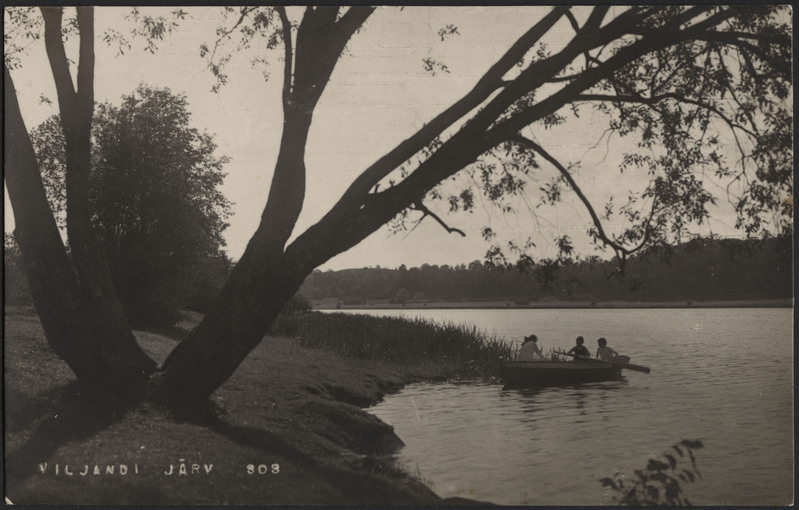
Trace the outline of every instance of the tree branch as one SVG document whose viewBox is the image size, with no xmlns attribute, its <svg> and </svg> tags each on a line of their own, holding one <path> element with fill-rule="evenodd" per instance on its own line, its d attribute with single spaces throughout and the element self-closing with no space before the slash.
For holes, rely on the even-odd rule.
<svg viewBox="0 0 799 510">
<path fill-rule="evenodd" d="M 61 7 L 46 6 L 48 7 L 40 7 L 45 27 L 45 46 L 52 74 L 54 78 L 60 110 L 64 114 L 69 115 L 73 111 L 76 93 L 72 83 L 72 79 L 69 69 L 69 65 L 61 34 L 61 30 L 63 11 Z"/>
<path fill-rule="evenodd" d="M 658 29 L 652 31 L 637 41 L 620 49 L 617 53 L 604 62 L 603 66 L 589 69 L 559 90 L 537 104 L 526 108 L 504 122 L 499 123 L 488 131 L 493 135 L 486 138 L 494 139 L 498 143 L 511 138 L 525 126 L 547 115 L 556 111 L 565 104 L 570 102 L 575 95 L 580 94 L 603 79 L 608 78 L 615 70 L 619 69 L 655 49 L 668 47 L 685 39 L 685 35 L 679 31 L 679 23 L 684 22 L 685 12 L 683 15 Z M 698 14 L 709 7 L 693 7 L 687 10 Z M 634 29 L 625 25 L 625 30 L 629 31 Z M 607 25 L 603 31 L 607 30 L 612 23 Z"/>
<path fill-rule="evenodd" d="M 588 211 L 597 230 L 598 236 L 603 242 L 614 249 L 617 253 L 627 255 L 630 251 L 625 247 L 620 245 L 612 239 L 608 237 L 603 227 L 600 219 L 593 207 L 591 203 L 574 180 L 570 173 L 561 163 L 534 141 L 521 135 L 517 135 L 512 140 L 517 143 L 528 149 L 538 153 L 555 167 L 569 184 Z"/>
<path fill-rule="evenodd" d="M 80 105 L 93 105 L 94 101 L 94 69 L 95 65 L 94 42 L 94 31 L 93 6 L 76 6 L 77 14 L 77 21 L 80 33 L 79 60 L 77 76 L 77 100 Z M 90 124 L 93 111 L 93 107 L 80 109 L 83 117 L 80 122 L 83 124 Z"/>
<path fill-rule="evenodd" d="M 507 68 L 497 64 L 491 69 L 502 68 L 501 75 L 492 75 L 490 70 L 479 82 L 475 89 L 425 127 L 363 172 L 334 207 L 317 223 L 304 232 L 285 252 L 306 260 L 301 251 L 315 252 L 313 263 L 320 264 L 366 237 L 432 187 L 472 162 L 480 154 L 517 135 L 522 128 L 556 111 L 585 91 L 617 70 L 652 51 L 679 43 L 687 39 L 684 26 L 693 19 L 704 15 L 713 6 L 697 6 L 688 8 L 667 22 L 619 50 L 599 66 L 583 72 L 571 82 L 536 104 L 521 108 L 503 120 L 503 112 L 525 94 L 546 82 L 587 48 L 600 46 L 636 31 L 637 25 L 658 12 L 658 8 L 627 11 L 594 33 L 573 41 L 558 54 L 537 62 L 508 84 L 500 84 Z M 456 119 L 472 110 L 501 85 L 502 90 L 399 184 L 383 192 L 372 195 L 368 193 L 380 179 L 399 166 L 453 122 L 449 116 L 457 113 Z M 552 11 L 547 25 L 540 25 L 546 32 L 566 11 Z M 326 246 L 319 245 L 317 238 L 326 238 Z M 718 19 L 727 18 L 733 15 L 725 11 Z M 522 49 L 521 56 L 528 50 Z"/>
<path fill-rule="evenodd" d="M 337 45 L 344 46 L 351 38 L 364 24 L 374 11 L 376 7 L 364 6 L 356 6 L 350 7 L 347 11 L 336 23 L 335 42 Z"/>
<path fill-rule="evenodd" d="M 314 11 L 318 22 L 323 26 L 331 26 L 335 24 L 337 19 L 340 7 L 332 5 L 326 5 L 322 4 L 314 7 Z"/>
<path fill-rule="evenodd" d="M 63 11 L 62 7 L 41 7 L 45 25 L 45 44 L 57 92 L 62 125 L 66 143 L 66 171 L 65 182 L 67 201 L 67 229 L 70 240 L 78 252 L 92 244 L 91 224 L 88 193 L 91 158 L 90 132 L 93 109 L 94 45 L 92 12 L 91 7 L 82 7 L 78 9 L 78 21 L 81 33 L 79 50 L 80 58 L 78 66 L 78 92 L 73 88 L 72 79 L 61 33 Z"/>
<path fill-rule="evenodd" d="M 222 41 L 227 38 L 242 24 L 249 14 L 258 7 L 244 7 L 240 8 L 240 13 L 239 17 L 233 25 L 228 29 L 218 29 L 217 32 L 218 36 L 215 42 L 209 58 L 209 62 L 213 63 L 217 51 Z"/>
<path fill-rule="evenodd" d="M 338 8 L 315 9 L 307 5 L 293 45 L 288 18 L 283 8 L 278 8 L 284 32 L 289 31 L 285 38 L 286 60 L 283 95 L 284 119 L 280 147 L 266 205 L 261 216 L 261 222 L 253 239 L 258 238 L 261 242 L 260 246 L 250 243 L 253 250 L 283 250 L 286 242 L 291 235 L 303 206 L 306 180 L 305 155 L 308 134 L 316 105 L 327 85 L 331 74 L 349 38 L 374 9 L 370 7 L 359 7 L 340 20 L 336 21 Z M 263 253 L 255 257 L 265 257 Z"/>
<path fill-rule="evenodd" d="M 339 201 L 322 219 L 299 236 L 286 250 L 286 256 L 297 257 L 297 264 L 320 264 L 363 239 L 437 183 L 469 164 L 480 154 L 515 135 L 522 127 L 562 107 L 570 97 L 583 91 L 615 70 L 657 47 L 669 43 L 666 34 L 673 34 L 675 28 L 670 25 L 623 49 L 604 63 L 603 67 L 590 69 L 573 82 L 543 101 L 486 131 L 510 104 L 555 73 L 583 52 L 586 47 L 606 44 L 629 30 L 630 17 L 623 23 L 609 23 L 594 37 L 584 37 L 577 43 L 573 42 L 558 55 L 538 62 L 515 79 L 410 175 L 398 185 L 378 194 L 368 194 L 378 180 L 417 152 L 446 127 L 479 104 L 499 86 L 504 75 L 526 52 L 543 35 L 562 17 L 565 7 L 557 7 L 536 25 L 484 75 L 472 91 L 425 127 L 370 167 L 358 177 Z M 641 16 L 648 17 L 650 13 L 644 12 Z M 322 246 L 318 239 L 326 239 Z"/>
<path fill-rule="evenodd" d="M 282 25 L 284 45 L 284 75 L 282 97 L 284 108 L 285 115 L 285 106 L 288 102 L 291 94 L 293 73 L 292 74 L 293 54 L 291 24 L 289 20 L 284 6 L 278 6 L 275 7 L 279 15 Z"/>
<path fill-rule="evenodd" d="M 448 226 L 442 219 L 423 204 L 421 200 L 418 200 L 411 205 L 410 209 L 419 211 L 423 213 L 423 217 L 419 219 L 419 224 L 425 217 L 429 216 L 435 220 L 449 233 L 457 233 L 466 238 L 466 234 L 460 229 Z"/>
<path fill-rule="evenodd" d="M 758 136 L 754 132 L 739 124 L 735 123 L 714 106 L 698 100 L 688 98 L 672 92 L 662 94 L 649 97 L 636 96 L 593 94 L 581 94 L 576 97 L 574 101 L 600 101 L 619 102 L 636 103 L 649 105 L 653 105 L 662 101 L 669 99 L 703 108 L 715 114 L 731 127 L 742 131 L 753 137 Z"/>
<path fill-rule="evenodd" d="M 538 103 L 515 112 L 508 119 L 497 122 L 504 110 L 526 92 L 539 86 L 582 52 L 585 47 L 601 45 L 622 36 L 631 30 L 629 23 L 615 24 L 611 22 L 592 37 L 583 37 L 581 41 L 573 41 L 559 54 L 538 62 L 523 72 L 512 85 L 505 88 L 483 108 L 416 171 L 394 188 L 398 193 L 405 192 L 408 200 L 433 186 L 470 162 L 478 155 L 495 146 L 516 136 L 522 128 L 555 112 L 574 98 L 617 70 L 656 49 L 667 47 L 683 39 L 679 28 L 688 12 L 698 16 L 710 7 L 701 6 L 690 8 L 675 20 L 666 24 L 633 43 L 620 49 L 600 67 L 588 69 L 573 81 Z M 641 16 L 650 16 L 647 11 Z"/>
<path fill-rule="evenodd" d="M 588 32 L 597 30 L 600 28 L 601 24 L 610 8 L 610 5 L 599 5 L 594 7 L 584 25 L 581 31 L 588 31 Z"/>
<path fill-rule="evenodd" d="M 746 49 L 768 64 L 775 70 L 783 76 L 790 80 L 792 68 L 790 60 L 778 60 L 769 55 L 756 46 L 747 41 L 743 41 L 737 36 L 730 36 L 728 32 L 707 31 L 695 36 L 696 39 L 712 42 L 716 42 L 731 46 L 735 46 L 741 49 Z M 789 44 L 785 47 L 790 48 Z"/>
<path fill-rule="evenodd" d="M 584 26 L 581 28 L 570 9 L 566 12 L 566 16 L 569 20 L 578 37 L 584 33 L 588 33 L 598 28 L 609 8 L 608 6 L 597 6 L 592 11 Z M 588 69 L 591 63 L 596 60 L 590 55 L 588 48 L 583 52 L 585 59 L 585 68 Z"/>
<path fill-rule="evenodd" d="M 640 243 L 632 248 L 628 248 L 609 238 L 603 228 L 601 222 L 592 205 L 574 180 L 570 173 L 561 163 L 534 141 L 519 134 L 512 140 L 540 154 L 556 168 L 573 189 L 588 211 L 596 228 L 598 237 L 615 251 L 620 261 L 618 274 L 623 274 L 626 261 L 630 256 L 644 248 L 647 244 L 652 234 L 651 224 L 657 209 L 657 196 L 654 197 L 650 213 L 643 227 L 643 232 Z"/>
<path fill-rule="evenodd" d="M 575 32 L 575 34 L 579 34 L 580 30 L 580 27 L 578 22 L 576 18 L 569 8 L 564 14 L 567 19 Z"/>
<path fill-rule="evenodd" d="M 401 143 L 362 172 L 351 185 L 333 209 L 341 209 L 359 205 L 364 198 L 375 185 L 388 174 L 425 147 L 432 140 L 453 124 L 482 103 L 496 90 L 509 84 L 502 79 L 508 71 L 522 59 L 529 49 L 549 31 L 569 8 L 560 6 L 553 9 L 513 44 L 506 52 L 480 79 L 470 91 L 454 104 L 438 115 L 412 136 Z"/>
</svg>

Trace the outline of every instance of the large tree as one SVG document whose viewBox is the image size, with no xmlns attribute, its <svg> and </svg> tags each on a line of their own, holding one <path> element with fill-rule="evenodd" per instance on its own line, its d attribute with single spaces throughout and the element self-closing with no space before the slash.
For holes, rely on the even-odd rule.
<svg viewBox="0 0 799 510">
<path fill-rule="evenodd" d="M 306 191 L 305 153 L 314 112 L 334 69 L 348 45 L 376 10 L 372 7 L 307 6 L 296 23 L 283 7 L 227 9 L 236 15 L 233 24 L 218 31 L 221 40 L 240 33 L 244 44 L 283 48 L 283 133 L 267 201 L 258 229 L 202 322 L 174 349 L 160 370 L 165 390 L 175 404 L 192 407 L 205 402 L 261 340 L 279 312 L 311 270 L 358 243 L 386 223 L 413 210 L 447 225 L 427 207 L 430 199 L 443 198 L 458 207 L 470 207 L 477 191 L 494 200 L 522 191 L 524 176 L 547 164 L 557 169 L 562 177 L 547 187 L 554 201 L 567 186 L 585 203 L 594 224 L 589 234 L 624 258 L 647 246 L 676 242 L 687 224 L 705 220 L 714 197 L 706 187 L 704 171 L 736 183 L 739 224 L 752 234 L 762 229 L 764 220 L 792 193 L 790 29 L 784 7 L 700 6 L 556 7 L 540 17 L 477 81 L 470 91 L 361 172 L 319 222 L 292 238 Z M 27 266 L 33 294 L 51 344 L 89 388 L 104 378 L 111 393 L 142 384 L 156 368 L 133 341 L 90 227 L 88 201 L 89 145 L 94 61 L 91 7 L 80 7 L 77 20 L 80 37 L 77 88 L 73 87 L 61 34 L 61 9 L 43 8 L 45 40 L 57 89 L 67 148 L 67 224 L 75 271 L 67 258 L 41 186 L 41 179 L 6 64 L 6 177 L 17 223 L 16 234 Z M 619 210 L 630 221 L 626 231 L 612 236 L 604 227 L 603 218 L 576 183 L 567 162 L 560 161 L 530 134 L 568 120 L 583 107 L 605 114 L 610 130 L 638 138 L 641 151 L 624 155 L 624 172 L 645 171 L 651 185 Z M 438 184 L 466 172 L 479 187 L 444 197 Z M 573 31 L 568 43 L 551 50 L 544 43 L 551 31 Z M 222 82 L 226 79 L 218 51 L 210 51 L 211 67 Z M 721 133 L 735 140 L 737 159 L 722 150 Z M 790 229 L 791 218 L 783 215 L 778 223 Z M 569 252 L 571 241 L 562 237 L 560 247 Z"/>
<path fill-rule="evenodd" d="M 210 259 L 222 258 L 223 230 L 227 227 L 230 205 L 219 189 L 224 177 L 223 168 L 229 158 L 215 156 L 216 146 L 212 136 L 191 127 L 187 99 L 166 89 L 156 89 L 141 85 L 131 94 L 123 97 L 121 107 L 105 103 L 96 106 L 92 126 L 92 162 L 89 199 L 93 226 L 107 258 L 113 282 L 127 315 L 134 326 L 161 326 L 171 324 L 198 286 Z M 31 136 L 43 176 L 49 202 L 61 225 L 66 207 L 65 178 L 65 142 L 59 116 L 53 116 L 32 131 Z"/>
</svg>

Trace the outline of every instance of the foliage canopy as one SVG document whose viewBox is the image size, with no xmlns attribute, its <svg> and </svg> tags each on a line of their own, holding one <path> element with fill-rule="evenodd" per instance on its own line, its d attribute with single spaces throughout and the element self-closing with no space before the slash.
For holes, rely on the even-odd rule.
<svg viewBox="0 0 799 510">
<path fill-rule="evenodd" d="M 222 234 L 227 225 L 231 205 L 219 189 L 224 177 L 223 167 L 230 161 L 224 156 L 217 156 L 213 137 L 192 127 L 185 97 L 164 89 L 156 89 L 141 85 L 132 94 L 123 97 L 121 107 L 105 103 L 96 106 L 92 128 L 93 149 L 89 199 L 92 212 L 92 223 L 107 258 L 113 279 L 129 317 L 134 324 L 163 325 L 174 320 L 179 309 L 200 284 L 208 266 L 225 257 L 221 250 L 225 243 Z M 62 228 L 66 226 L 65 142 L 59 116 L 53 116 L 31 132 L 50 204 Z"/>
</svg>

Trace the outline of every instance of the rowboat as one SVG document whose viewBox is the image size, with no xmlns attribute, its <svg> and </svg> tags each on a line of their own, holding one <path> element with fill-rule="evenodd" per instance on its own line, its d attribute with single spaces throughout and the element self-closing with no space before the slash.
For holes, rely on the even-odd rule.
<svg viewBox="0 0 799 510">
<path fill-rule="evenodd" d="M 628 369 L 647 373 L 651 372 L 649 368 L 630 364 L 629 356 L 618 356 L 615 360 L 609 361 L 585 358 L 578 358 L 574 360 L 562 360 L 504 361 L 502 367 L 502 378 L 505 385 L 510 386 L 551 385 L 616 380 L 622 379 L 622 370 Z"/>
</svg>

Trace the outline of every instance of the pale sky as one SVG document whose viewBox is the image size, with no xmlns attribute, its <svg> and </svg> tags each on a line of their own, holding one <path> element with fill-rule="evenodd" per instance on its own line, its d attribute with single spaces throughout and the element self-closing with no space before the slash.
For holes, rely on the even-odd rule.
<svg viewBox="0 0 799 510">
<path fill-rule="evenodd" d="M 547 9 L 532 7 L 381 7 L 351 41 L 348 52 L 338 64 L 316 110 L 307 148 L 308 185 L 304 209 L 294 235 L 319 220 L 357 174 L 469 90 L 484 71 Z M 262 71 L 251 66 L 254 51 L 237 52 L 229 66 L 229 82 L 217 95 L 210 91 L 214 81 L 199 54 L 200 43 L 212 42 L 220 17 L 219 8 L 183 8 L 191 15 L 161 45 L 156 55 L 145 51 L 143 41 L 135 41 L 133 49 L 120 56 L 100 39 L 110 26 L 122 32 L 131 25 L 123 19 L 129 8 L 95 8 L 96 53 L 95 100 L 119 104 L 121 96 L 132 92 L 140 82 L 187 95 L 193 126 L 214 134 L 219 153 L 231 157 L 222 191 L 234 204 L 230 226 L 225 232 L 228 254 L 238 259 L 256 228 L 267 196 L 282 126 L 280 95 L 282 68 L 279 51 L 268 54 L 270 78 L 265 82 Z M 549 238 L 568 233 L 585 255 L 595 253 L 584 235 L 591 217 L 569 192 L 559 206 L 536 209 L 538 182 L 529 182 L 530 197 L 517 201 L 518 214 L 505 215 L 477 200 L 477 212 L 446 215 L 446 204 L 430 204 L 451 225 L 467 232 L 467 237 L 447 233 L 430 218 L 410 233 L 390 234 L 385 227 L 357 246 L 329 261 L 322 269 L 374 266 L 390 267 L 464 263 L 483 258 L 488 245 L 479 234 L 483 226 L 490 226 L 505 238 L 523 242 L 532 235 L 538 246 L 537 256 L 555 255 Z M 623 202 L 627 189 L 644 187 L 647 176 L 620 175 L 617 166 L 624 141 L 601 139 L 605 126 L 597 116 L 581 115 L 581 119 L 551 132 L 534 132 L 536 139 L 565 163 L 581 163 L 575 178 L 599 211 L 607 197 L 614 193 Z M 21 69 L 12 72 L 27 127 L 31 129 L 57 111 L 55 90 L 42 43 L 32 45 Z M 707 231 L 722 235 L 736 235 L 728 206 L 715 212 Z M 446 64 L 450 72 L 429 76 L 421 61 L 428 56 Z M 553 49 L 572 33 L 565 23 L 554 31 L 549 42 Z M 449 23 L 457 26 L 459 34 L 441 42 L 437 31 Z M 6 232 L 14 228 L 6 192 Z M 535 177 L 543 184 L 555 171 L 549 167 Z M 40 103 L 42 94 L 54 104 Z M 289 12 L 298 20 L 299 9 Z M 160 11 L 149 7 L 143 13 Z"/>
</svg>

